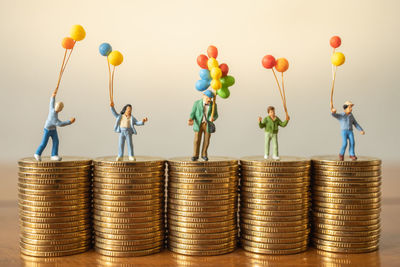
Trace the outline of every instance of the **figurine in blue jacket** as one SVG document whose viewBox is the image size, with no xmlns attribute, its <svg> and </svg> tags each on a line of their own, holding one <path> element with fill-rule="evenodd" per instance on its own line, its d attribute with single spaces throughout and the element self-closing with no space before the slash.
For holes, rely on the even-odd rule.
<svg viewBox="0 0 400 267">
<path fill-rule="evenodd" d="M 114 107 L 114 103 L 112 101 L 110 105 L 112 113 L 116 119 L 116 123 L 114 128 L 115 132 L 120 133 L 119 144 L 119 148 L 118 155 L 115 161 L 121 161 L 123 160 L 125 141 L 127 142 L 129 161 L 135 161 L 132 138 L 132 134 L 137 134 L 135 127 L 135 125 L 140 126 L 144 125 L 148 121 L 147 117 L 139 121 L 132 115 L 132 105 L 128 104 L 124 106 L 120 113 L 117 113 Z"/>
<path fill-rule="evenodd" d="M 363 136 L 365 133 L 361 126 L 357 122 L 352 113 L 352 109 L 354 105 L 351 101 L 346 101 L 343 106 L 344 112 L 340 114 L 336 113 L 336 109 L 331 104 L 331 112 L 332 116 L 339 120 L 341 128 L 342 142 L 342 146 L 339 155 L 339 160 L 344 160 L 344 155 L 349 142 L 349 157 L 353 160 L 357 160 L 355 153 L 355 143 L 353 129 L 353 125 L 360 131 Z"/>
<path fill-rule="evenodd" d="M 64 106 L 63 102 L 55 102 L 56 90 L 52 95 L 50 100 L 49 111 L 48 117 L 45 123 L 43 136 L 42 141 L 33 157 L 38 161 L 41 161 L 41 157 L 42 153 L 46 147 L 50 137 L 52 138 L 52 145 L 51 160 L 57 161 L 61 161 L 63 159 L 58 155 L 59 141 L 56 127 L 61 127 L 69 125 L 75 122 L 75 118 L 71 118 L 70 120 L 66 121 L 60 121 L 58 118 L 58 113 L 62 111 Z"/>
</svg>

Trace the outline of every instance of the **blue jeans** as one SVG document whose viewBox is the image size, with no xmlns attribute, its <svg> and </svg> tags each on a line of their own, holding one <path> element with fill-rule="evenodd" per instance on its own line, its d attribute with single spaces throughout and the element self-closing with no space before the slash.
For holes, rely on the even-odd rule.
<svg viewBox="0 0 400 267">
<path fill-rule="evenodd" d="M 352 130 L 342 130 L 342 146 L 341 148 L 340 155 L 344 155 L 347 147 L 347 143 L 349 140 L 349 146 L 350 144 L 349 151 L 349 155 L 351 156 L 355 156 L 355 152 L 354 149 L 355 145 L 354 134 Z"/>
<path fill-rule="evenodd" d="M 51 136 L 52 140 L 52 144 L 53 143 L 51 156 L 57 156 L 58 154 L 59 140 L 58 136 L 57 131 L 56 129 L 52 130 L 49 130 L 45 128 L 43 138 L 36 152 L 36 154 L 41 155 L 45 148 L 46 148 L 48 141 Z"/>
<path fill-rule="evenodd" d="M 127 143 L 128 151 L 128 155 L 130 156 L 134 156 L 133 147 L 132 137 L 132 133 L 130 132 L 125 128 L 121 128 L 121 131 L 119 141 L 119 148 L 118 157 L 123 157 L 124 153 L 125 140 Z"/>
</svg>

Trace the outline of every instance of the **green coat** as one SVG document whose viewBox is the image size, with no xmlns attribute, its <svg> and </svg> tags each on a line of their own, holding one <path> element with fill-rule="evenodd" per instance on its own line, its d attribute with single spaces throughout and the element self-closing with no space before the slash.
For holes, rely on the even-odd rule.
<svg viewBox="0 0 400 267">
<path fill-rule="evenodd" d="M 278 128 L 279 126 L 284 127 L 288 124 L 288 121 L 286 120 L 282 122 L 277 116 L 275 120 L 272 120 L 270 116 L 268 116 L 264 118 L 262 122 L 259 123 L 259 127 L 261 128 L 265 128 L 265 132 L 274 133 L 274 134 L 278 133 Z"/>
<path fill-rule="evenodd" d="M 199 132 L 203 116 L 203 100 L 201 99 L 195 102 L 192 108 L 192 110 L 190 114 L 190 119 L 193 119 L 194 123 L 193 125 L 193 129 L 195 132 Z M 211 121 L 211 115 L 212 111 L 213 101 L 211 101 L 209 105 L 210 105 L 208 110 L 207 119 L 207 120 Z M 218 118 L 217 104 L 215 104 L 214 121 Z M 207 130 L 209 133 L 208 124 L 207 126 Z"/>
</svg>

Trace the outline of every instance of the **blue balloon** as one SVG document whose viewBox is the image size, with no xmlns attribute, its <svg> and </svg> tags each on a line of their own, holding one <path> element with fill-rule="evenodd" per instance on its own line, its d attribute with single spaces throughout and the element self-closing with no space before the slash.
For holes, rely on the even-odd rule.
<svg viewBox="0 0 400 267">
<path fill-rule="evenodd" d="M 112 48 L 110 44 L 108 43 L 102 43 L 99 47 L 99 51 L 102 56 L 107 56 L 112 52 Z"/>
<path fill-rule="evenodd" d="M 210 82 L 205 80 L 198 80 L 195 85 L 196 89 L 199 91 L 204 91 L 210 86 Z"/>
<path fill-rule="evenodd" d="M 202 69 L 199 71 L 199 75 L 202 80 L 211 80 L 210 71 L 206 69 Z"/>
</svg>

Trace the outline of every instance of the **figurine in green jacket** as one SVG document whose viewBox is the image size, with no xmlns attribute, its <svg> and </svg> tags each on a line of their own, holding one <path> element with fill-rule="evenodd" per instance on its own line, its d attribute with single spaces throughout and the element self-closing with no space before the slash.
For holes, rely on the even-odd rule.
<svg viewBox="0 0 400 267">
<path fill-rule="evenodd" d="M 208 155 L 207 151 L 209 146 L 211 134 L 215 132 L 215 126 L 213 122 L 218 118 L 217 103 L 213 104 L 212 98 L 214 98 L 214 94 L 211 90 L 207 90 L 203 92 L 203 98 L 195 102 L 192 109 L 188 122 L 188 126 L 192 126 L 195 133 L 194 142 L 194 150 L 192 158 L 191 157 L 192 161 L 197 161 L 199 157 L 201 139 L 204 133 L 203 144 L 201 154 L 201 156 L 204 161 L 208 161 Z M 213 105 L 215 110 L 212 117 L 212 113 Z"/>
<path fill-rule="evenodd" d="M 288 123 L 290 119 L 290 118 L 288 114 L 286 114 L 286 120 L 282 122 L 276 115 L 275 113 L 275 109 L 273 106 L 269 106 L 267 110 L 268 114 L 268 116 L 263 119 L 260 117 L 258 117 L 259 125 L 260 129 L 265 128 L 265 153 L 264 158 L 268 160 L 270 152 L 270 144 L 271 140 L 272 140 L 274 148 L 273 149 L 272 159 L 277 160 L 279 160 L 278 143 L 278 126 L 285 127 Z"/>
</svg>

